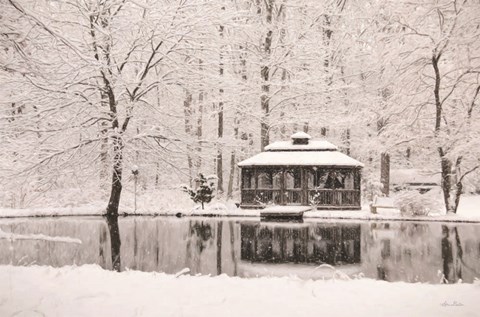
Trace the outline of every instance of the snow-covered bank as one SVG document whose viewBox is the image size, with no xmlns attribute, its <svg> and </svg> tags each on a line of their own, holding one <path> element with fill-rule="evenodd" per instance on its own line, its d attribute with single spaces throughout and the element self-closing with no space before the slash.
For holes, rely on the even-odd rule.
<svg viewBox="0 0 480 317">
<path fill-rule="evenodd" d="M 105 211 L 105 207 L 98 204 L 90 204 L 92 205 L 87 205 L 75 207 L 62 207 L 28 208 L 18 209 L 4 208 L 0 208 L 0 218 L 21 217 L 28 217 L 69 216 L 99 216 L 103 215 Z"/>
<path fill-rule="evenodd" d="M 381 316 L 476 316 L 480 307 L 480 283 L 470 284 L 442 285 L 390 283 L 365 279 L 348 281 L 304 281 L 294 278 L 265 278 L 243 279 L 224 276 L 208 277 L 179 276 L 133 271 L 119 273 L 103 270 L 97 266 L 67 267 L 56 269 L 49 267 L 24 267 L 2 266 L 0 270 L 0 316 L 188 316 L 316 316 L 320 313 L 325 316 Z"/>
<path fill-rule="evenodd" d="M 372 214 L 366 204 L 362 210 L 323 210 L 309 211 L 304 214 L 304 218 L 309 219 L 339 219 L 393 221 L 433 221 L 456 222 L 480 222 L 480 195 L 474 196 L 466 196 L 462 197 L 457 214 L 447 215 L 438 213 L 427 216 L 407 216 L 396 213 L 386 213 Z M 171 216 L 179 214 L 183 216 L 209 216 L 242 217 L 260 217 L 260 210 L 237 208 L 233 202 L 224 203 L 217 201 L 208 204 L 204 211 L 197 205 L 194 209 L 188 204 L 184 202 L 176 206 L 170 202 L 164 205 L 160 205 L 148 204 L 148 209 L 140 208 L 134 212 L 131 208 L 125 207 L 120 208 L 120 215 L 124 215 Z M 47 208 L 13 209 L 0 208 L 0 218 L 13 217 L 34 217 L 57 216 L 102 216 L 105 211 L 105 206 L 101 203 L 97 203 L 77 207 Z"/>
<path fill-rule="evenodd" d="M 376 214 L 372 214 L 366 205 L 361 211 L 340 211 L 336 210 L 326 211 L 314 211 L 306 213 L 303 217 L 307 218 L 340 219 L 374 220 L 382 220 L 419 221 L 431 221 L 454 222 L 480 222 L 480 195 L 473 196 L 462 196 L 458 210 L 456 214 L 433 213 L 427 216 L 409 216 L 403 215 L 393 212 L 387 212 Z"/>
<path fill-rule="evenodd" d="M 0 240 L 3 239 L 14 241 L 19 240 L 39 240 L 55 242 L 72 243 L 80 244 L 83 242 L 79 239 L 71 238 L 72 237 L 58 236 L 49 236 L 42 234 L 17 234 L 6 232 L 5 232 L 0 229 Z"/>
</svg>

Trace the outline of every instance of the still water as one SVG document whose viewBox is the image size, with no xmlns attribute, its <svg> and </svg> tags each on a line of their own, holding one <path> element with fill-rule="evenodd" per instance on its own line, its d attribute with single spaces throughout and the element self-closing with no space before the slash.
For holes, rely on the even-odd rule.
<svg viewBox="0 0 480 317">
<path fill-rule="evenodd" d="M 214 275 L 223 274 L 242 277 L 295 275 L 304 279 L 317 279 L 337 277 L 364 277 L 390 281 L 441 283 L 462 281 L 469 283 L 480 277 L 480 224 L 415 223 L 411 222 L 324 222 L 285 223 L 263 222 L 246 219 L 147 217 L 127 217 L 108 223 L 104 218 L 74 218 L 8 219 L 0 220 L 0 230 L 23 235 L 38 234 L 49 236 L 66 236 L 82 240 L 81 244 L 32 239 L 22 240 L 0 239 L 0 264 L 27 265 L 50 265 L 56 267 L 67 265 L 97 264 L 106 269 L 153 271 L 175 273 L 185 268 L 190 268 L 190 274 Z"/>
</svg>

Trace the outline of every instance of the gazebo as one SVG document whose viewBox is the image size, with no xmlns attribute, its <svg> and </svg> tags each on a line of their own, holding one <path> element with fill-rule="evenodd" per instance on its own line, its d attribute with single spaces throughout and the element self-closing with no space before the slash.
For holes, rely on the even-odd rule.
<svg viewBox="0 0 480 317">
<path fill-rule="evenodd" d="M 238 164 L 241 169 L 241 208 L 263 208 L 268 205 L 316 206 L 322 209 L 361 209 L 361 193 L 360 188 L 362 163 L 338 151 L 338 147 L 325 140 L 312 140 L 309 134 L 302 132 L 297 132 L 291 136 L 291 140 L 275 142 L 265 147 L 265 151 L 243 161 Z"/>
</svg>

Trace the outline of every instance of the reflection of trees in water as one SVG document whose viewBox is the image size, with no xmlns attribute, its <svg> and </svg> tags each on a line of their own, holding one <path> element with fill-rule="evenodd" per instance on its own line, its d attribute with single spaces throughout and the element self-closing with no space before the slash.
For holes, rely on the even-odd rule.
<svg viewBox="0 0 480 317">
<path fill-rule="evenodd" d="M 441 245 L 443 265 L 443 283 L 449 283 L 456 282 L 462 278 L 462 267 L 464 263 L 463 258 L 463 251 L 461 243 L 460 236 L 458 230 L 456 226 L 452 228 L 442 224 L 442 236 Z"/>
<path fill-rule="evenodd" d="M 430 226 L 427 224 L 414 223 L 410 223 L 406 222 L 408 223 L 400 223 L 399 231 L 399 235 L 404 238 L 411 239 L 413 238 L 412 242 L 413 241 L 418 240 L 418 237 L 423 235 L 427 235 L 431 234 Z"/>
<path fill-rule="evenodd" d="M 434 236 L 428 224 L 405 222 L 397 222 L 395 223 L 371 223 L 369 233 L 364 241 L 365 249 L 363 262 L 372 264 L 371 273 L 375 272 L 376 278 L 382 280 L 393 281 L 398 280 L 413 281 L 426 275 L 435 277 L 435 262 L 431 255 L 436 251 L 430 242 Z"/>
<path fill-rule="evenodd" d="M 155 263 L 155 268 L 157 268 L 159 267 L 160 251 L 160 244 L 158 236 L 159 230 L 158 225 L 159 221 L 156 221 L 155 224 L 155 230 L 157 243 L 154 244 Z"/>
<path fill-rule="evenodd" d="M 120 272 L 121 270 L 121 261 L 120 250 L 121 244 L 119 228 L 118 221 L 118 216 L 106 216 L 108 226 L 110 235 L 111 248 L 112 270 Z"/>
<path fill-rule="evenodd" d="M 209 243 L 213 236 L 212 229 L 210 225 L 203 222 L 197 222 L 199 221 L 194 222 L 190 221 L 189 226 L 190 228 L 189 233 L 190 231 L 189 239 L 195 241 L 195 245 L 200 254 L 206 249 Z"/>
<path fill-rule="evenodd" d="M 253 262 L 282 263 L 313 263 L 317 264 L 326 263 L 334 265 L 360 263 L 360 225 L 344 226 L 306 226 L 293 228 L 272 226 L 253 224 L 241 224 L 241 259 Z"/>
<path fill-rule="evenodd" d="M 217 275 L 220 275 L 222 272 L 222 261 L 221 252 L 222 248 L 223 228 L 223 222 L 219 221 L 217 224 L 217 236 L 216 255 L 217 271 Z"/>
<path fill-rule="evenodd" d="M 374 268 L 367 268 L 372 276 L 390 281 L 427 282 L 438 282 L 440 278 L 437 273 L 440 269 L 444 276 L 443 282 L 457 282 L 461 279 L 471 281 L 479 273 L 478 261 L 480 250 L 474 249 L 477 242 L 478 229 L 471 226 L 450 226 L 438 224 L 400 222 L 398 223 L 376 223 L 370 224 L 370 230 L 364 234 L 364 254 L 363 262 L 376 264 Z"/>
<path fill-rule="evenodd" d="M 396 250 L 392 250 L 391 254 L 397 258 L 405 260 L 406 263 L 411 265 L 416 259 L 423 260 L 431 259 L 431 256 L 433 252 L 432 245 L 434 234 L 428 224 L 412 223 L 400 223 L 399 230 L 396 234 L 392 242 L 396 246 Z"/>
<path fill-rule="evenodd" d="M 26 265 L 35 264 L 56 266 L 97 263 L 103 267 L 118 270 L 124 267 L 136 267 L 140 270 L 154 270 L 174 273 L 185 267 L 189 267 L 193 273 L 214 274 L 219 272 L 234 275 L 242 272 L 242 266 L 236 267 L 237 260 L 268 263 L 331 263 L 335 265 L 350 263 L 362 263 L 359 267 L 366 276 L 394 281 L 416 281 L 439 283 L 439 269 L 445 276 L 445 281 L 455 282 L 461 279 L 470 284 L 480 273 L 480 226 L 468 224 L 414 223 L 395 222 L 351 224 L 347 223 L 325 224 L 278 224 L 261 222 L 223 222 L 216 219 L 187 219 L 171 221 L 164 218 L 126 218 L 110 219 L 50 219 L 8 222 L 0 225 L 3 231 L 19 234 L 43 234 L 51 236 L 70 236 L 82 240 L 82 244 L 70 244 L 48 241 L 0 240 L 0 264 Z M 288 265 L 295 274 L 296 267 Z"/>
<path fill-rule="evenodd" d="M 210 248 L 214 242 L 214 234 L 213 230 L 212 225 L 206 222 L 202 221 L 188 221 L 188 232 L 186 248 L 186 252 L 185 265 L 190 268 L 194 272 L 202 272 L 202 268 L 205 263 L 202 264 L 202 259 L 208 260 L 209 255 L 208 251 L 203 257 L 202 253 Z M 218 261 L 217 259 L 216 270 L 218 273 Z"/>
<path fill-rule="evenodd" d="M 99 231 L 99 265 L 103 268 L 105 269 L 107 267 L 106 262 L 107 253 L 106 249 L 107 243 L 107 230 L 105 226 L 102 226 Z"/>
<path fill-rule="evenodd" d="M 233 264 L 233 276 L 236 276 L 237 274 L 237 259 L 235 249 L 235 236 L 233 222 L 229 220 L 230 241 L 230 244 L 231 260 Z"/>
<path fill-rule="evenodd" d="M 14 220 L 9 223 L 2 222 L 0 225 L 3 231 L 10 232 L 14 234 L 25 235 L 40 234 L 52 237 L 69 237 L 81 240 L 81 244 L 45 240 L 36 238 L 24 240 L 11 239 L 5 240 L 0 239 L 0 264 L 25 265 L 46 265 L 54 267 L 69 265 L 79 265 L 95 263 L 100 265 L 105 268 L 109 263 L 109 247 L 107 236 L 107 223 L 103 220 L 92 219 L 87 221 L 80 221 L 74 218 L 43 218 L 41 219 L 30 219 L 26 220 L 22 219 Z M 107 258 L 108 263 L 104 260 Z"/>
</svg>

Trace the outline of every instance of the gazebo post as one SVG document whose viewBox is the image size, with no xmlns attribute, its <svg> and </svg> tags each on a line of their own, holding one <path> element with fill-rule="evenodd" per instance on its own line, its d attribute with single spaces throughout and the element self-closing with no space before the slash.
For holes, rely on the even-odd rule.
<svg viewBox="0 0 480 317">
<path fill-rule="evenodd" d="M 285 194 L 285 169 L 284 167 L 280 167 L 280 205 L 286 205 Z"/>
<path fill-rule="evenodd" d="M 307 179 L 308 171 L 308 167 L 302 167 L 301 169 L 302 195 L 301 202 L 302 200 L 302 205 L 307 205 L 309 204 L 308 199 L 308 177 Z"/>
<path fill-rule="evenodd" d="M 253 168 L 254 174 L 255 185 L 254 188 L 254 201 L 257 196 L 258 190 L 258 168 L 256 167 Z"/>
</svg>

